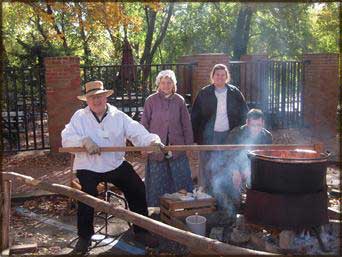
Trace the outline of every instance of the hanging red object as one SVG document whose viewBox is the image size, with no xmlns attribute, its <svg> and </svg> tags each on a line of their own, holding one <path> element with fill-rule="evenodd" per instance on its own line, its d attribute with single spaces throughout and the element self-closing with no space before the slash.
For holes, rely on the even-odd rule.
<svg viewBox="0 0 342 257">
<path fill-rule="evenodd" d="M 136 67 L 134 61 L 132 50 L 131 46 L 127 38 L 124 39 L 123 52 L 122 56 L 121 69 L 120 75 L 122 81 L 132 81 L 136 80 Z"/>
</svg>

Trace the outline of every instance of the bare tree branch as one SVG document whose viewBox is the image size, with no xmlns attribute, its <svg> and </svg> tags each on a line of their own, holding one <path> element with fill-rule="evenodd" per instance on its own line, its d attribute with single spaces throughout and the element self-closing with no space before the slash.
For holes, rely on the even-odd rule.
<svg viewBox="0 0 342 257">
<path fill-rule="evenodd" d="M 42 26 L 40 22 L 40 17 L 37 13 L 36 18 L 36 19 L 35 23 L 38 30 L 41 35 L 44 39 L 44 44 L 46 41 L 50 48 L 51 46 L 51 44 L 49 40 L 48 41 L 48 37 Z"/>
</svg>

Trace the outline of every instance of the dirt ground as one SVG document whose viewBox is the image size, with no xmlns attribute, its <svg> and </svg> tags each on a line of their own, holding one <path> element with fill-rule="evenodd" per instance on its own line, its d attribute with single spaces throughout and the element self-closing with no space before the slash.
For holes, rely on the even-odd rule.
<svg viewBox="0 0 342 257">
<path fill-rule="evenodd" d="M 70 246 L 71 241 L 77 237 L 76 231 L 76 213 L 75 208 L 70 208 L 70 203 L 68 198 L 56 195 L 47 195 L 47 192 L 36 190 L 17 181 L 13 181 L 12 191 L 13 197 L 11 213 L 11 231 L 10 236 L 12 244 L 38 243 L 38 251 L 32 254 L 41 255 L 70 254 L 74 242 Z M 2 165 L 3 171 L 12 171 L 31 176 L 49 182 L 70 185 L 71 170 L 69 154 L 52 154 L 48 151 L 32 151 L 3 156 Z M 161 245 L 156 249 L 146 249 L 132 240 L 129 226 L 123 220 L 112 219 L 109 227 L 110 233 L 114 237 L 104 241 L 91 250 L 91 254 L 154 254 L 188 254 L 188 249 L 174 242 L 158 237 Z M 304 130 L 296 130 L 285 130 L 273 131 L 274 144 L 308 144 L 317 143 L 322 141 L 307 134 Z M 340 189 L 340 167 L 331 162 L 327 170 L 327 183 L 330 189 Z M 335 137 L 324 139 L 325 149 L 332 153 L 332 161 L 336 161 L 339 155 L 339 145 Z M 136 168 L 140 177 L 144 176 L 144 160 L 138 155 L 130 155 L 126 157 Z M 329 206 L 337 210 L 341 210 L 341 198 L 330 198 Z M 191 167 L 195 177 L 198 168 L 198 162 L 197 158 L 190 158 Z M 100 228 L 103 223 L 103 219 L 95 218 L 95 228 Z M 159 219 L 158 212 L 152 218 Z M 227 224 L 232 222 L 226 219 Z"/>
</svg>

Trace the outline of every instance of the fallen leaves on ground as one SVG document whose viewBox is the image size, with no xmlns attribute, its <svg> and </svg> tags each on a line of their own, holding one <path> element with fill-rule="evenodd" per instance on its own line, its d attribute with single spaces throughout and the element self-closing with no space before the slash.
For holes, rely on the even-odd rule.
<svg viewBox="0 0 342 257">
<path fill-rule="evenodd" d="M 22 202 L 23 203 L 13 203 L 11 211 L 11 222 L 10 237 L 12 240 L 12 245 L 37 243 L 38 247 L 38 251 L 33 255 L 52 255 L 61 254 L 62 250 L 69 242 L 70 238 L 66 239 L 62 231 L 55 233 L 51 233 L 49 226 L 38 220 L 23 216 L 16 212 L 15 207 L 21 207 L 29 210 L 44 217 L 51 217 L 57 220 L 59 216 L 71 215 L 75 216 L 75 209 L 70 210 L 68 207 L 68 198 L 63 196 L 55 195 L 50 196 L 44 196 Z"/>
</svg>

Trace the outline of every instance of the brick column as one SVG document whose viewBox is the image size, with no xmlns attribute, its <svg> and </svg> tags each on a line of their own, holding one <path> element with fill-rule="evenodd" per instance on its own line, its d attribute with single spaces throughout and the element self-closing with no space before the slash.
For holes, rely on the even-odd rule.
<svg viewBox="0 0 342 257">
<path fill-rule="evenodd" d="M 70 119 L 74 112 L 81 107 L 81 102 L 75 97 L 81 95 L 80 60 L 78 57 L 48 57 L 44 59 L 45 67 L 46 92 L 47 102 L 48 122 L 49 140 L 51 151 L 52 152 L 56 153 L 61 145 L 61 132 Z"/>
<path fill-rule="evenodd" d="M 183 56 L 177 61 L 183 63 L 197 63 L 197 66 L 193 68 L 192 81 L 192 103 L 200 89 L 210 83 L 210 74 L 211 70 L 215 64 L 221 63 L 227 65 L 228 65 L 229 59 L 227 55 L 220 53 L 210 53 L 206 54 L 200 54 L 188 56 Z"/>
<path fill-rule="evenodd" d="M 304 124 L 313 129 L 314 134 L 323 138 L 328 138 L 336 135 L 337 122 L 336 117 L 337 107 L 338 103 L 339 91 L 338 59 L 340 55 L 336 54 L 305 54 L 303 57 L 305 64 L 303 97 L 304 111 Z"/>
</svg>

